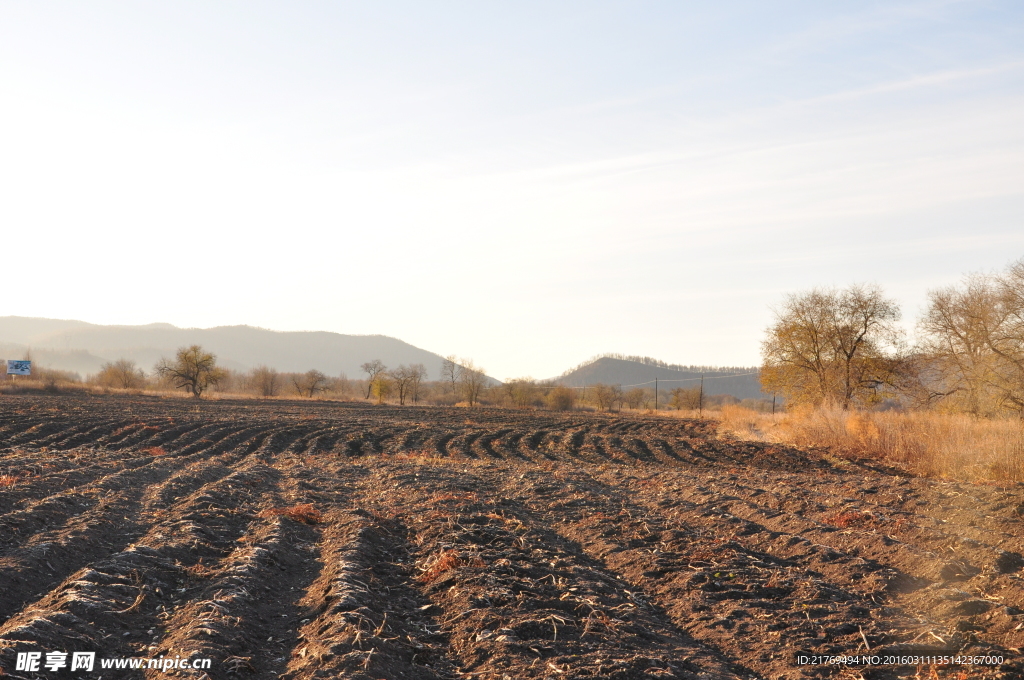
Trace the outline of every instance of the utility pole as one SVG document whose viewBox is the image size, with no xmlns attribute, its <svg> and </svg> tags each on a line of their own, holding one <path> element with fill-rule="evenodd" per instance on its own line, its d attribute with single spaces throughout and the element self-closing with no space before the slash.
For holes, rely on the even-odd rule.
<svg viewBox="0 0 1024 680">
<path fill-rule="evenodd" d="M 657 411 L 658 409 L 658 380 L 656 377 L 655 382 L 655 409 L 653 410 Z"/>
<path fill-rule="evenodd" d="M 701 377 L 699 397 L 699 417 L 702 417 L 702 411 L 703 389 L 704 375 L 702 372 Z"/>
<path fill-rule="evenodd" d="M 773 392 L 772 411 L 772 415 L 774 415 L 776 410 L 776 394 L 777 393 Z"/>
</svg>

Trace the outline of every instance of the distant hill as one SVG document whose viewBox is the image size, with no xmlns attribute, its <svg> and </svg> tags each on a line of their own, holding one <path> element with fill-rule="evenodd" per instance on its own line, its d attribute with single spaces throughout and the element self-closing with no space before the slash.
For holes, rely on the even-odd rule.
<svg viewBox="0 0 1024 680">
<path fill-rule="evenodd" d="M 770 399 L 772 395 L 762 392 L 758 379 L 758 369 L 754 367 L 707 367 L 670 365 L 645 357 L 629 357 L 603 356 L 584 363 L 556 378 L 555 382 L 573 387 L 578 387 L 601 383 L 612 385 L 654 387 L 654 379 L 658 379 L 660 391 L 667 392 L 677 387 L 691 387 L 699 384 L 703 372 L 705 393 L 709 395 L 728 394 L 739 398 Z"/>
<path fill-rule="evenodd" d="M 423 363 L 431 380 L 439 379 L 442 357 L 397 339 L 381 335 L 346 335 L 329 332 L 282 332 L 247 326 L 227 326 L 204 329 L 186 329 L 163 323 L 137 326 L 106 326 L 77 321 L 7 316 L 0 318 L 0 359 L 21 358 L 29 347 L 35 360 L 42 366 L 74 371 L 83 375 L 96 372 L 104 362 L 125 358 L 136 361 L 138 365 L 148 371 L 163 357 L 171 358 L 178 347 L 197 344 L 216 354 L 221 366 L 244 371 L 262 363 L 284 372 L 306 371 L 315 368 L 331 375 L 345 374 L 352 378 L 362 377 L 361 364 L 378 358 L 388 366 Z"/>
</svg>

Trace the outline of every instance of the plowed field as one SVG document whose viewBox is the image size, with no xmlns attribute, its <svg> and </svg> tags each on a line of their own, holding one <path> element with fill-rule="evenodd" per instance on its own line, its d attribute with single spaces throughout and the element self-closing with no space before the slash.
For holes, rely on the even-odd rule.
<svg viewBox="0 0 1024 680">
<path fill-rule="evenodd" d="M 136 397 L 0 396 L 0 670 L 9 677 L 109 677 L 442 679 L 599 678 L 1022 678 L 1024 635 L 1023 540 L 1024 489 L 940 482 L 898 475 L 877 466 L 835 460 L 824 454 L 717 438 L 713 423 L 662 418 L 463 409 L 378 407 L 324 402 L 188 401 Z M 169 669 L 17 670 L 17 652 L 94 651 L 98 658 L 211 659 L 209 669 Z M 997 665 L 884 665 L 885 657 L 924 653 L 1003 657 Z M 876 656 L 875 666 L 798 666 L 797 654 Z"/>
</svg>

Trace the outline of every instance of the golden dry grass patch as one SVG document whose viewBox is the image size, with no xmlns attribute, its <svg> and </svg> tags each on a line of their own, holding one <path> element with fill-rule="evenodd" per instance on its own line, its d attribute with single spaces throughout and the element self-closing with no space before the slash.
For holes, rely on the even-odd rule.
<svg viewBox="0 0 1024 680">
<path fill-rule="evenodd" d="M 864 411 L 825 407 L 813 408 L 798 408 L 786 413 L 764 414 L 728 405 L 718 415 L 721 431 L 744 439 L 787 444 L 802 447 L 826 447 L 836 455 L 854 458 L 869 458 L 900 466 L 915 474 L 977 482 L 1003 482 L 1012 483 L 1024 481 L 1024 420 L 1007 418 L 982 418 L 969 415 L 924 411 Z"/>
</svg>

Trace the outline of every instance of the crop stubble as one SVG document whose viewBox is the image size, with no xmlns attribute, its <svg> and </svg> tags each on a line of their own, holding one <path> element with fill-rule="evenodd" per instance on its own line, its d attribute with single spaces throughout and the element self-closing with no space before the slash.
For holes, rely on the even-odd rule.
<svg viewBox="0 0 1024 680">
<path fill-rule="evenodd" d="M 982 486 L 911 478 L 864 462 L 837 461 L 819 452 L 717 438 L 713 423 L 659 418 L 276 401 L 191 402 L 140 397 L 0 397 L 0 669 L 13 678 L 16 651 L 78 649 L 109 657 L 203 656 L 214 659 L 209 678 L 574 678 L 1023 677 L 1024 609 L 1021 487 Z M 1004 656 L 1003 667 L 845 669 L 795 666 L 794 653 L 838 654 L 900 651 L 906 645 Z M 120 677 L 158 677 L 157 670 L 119 671 Z"/>
</svg>

